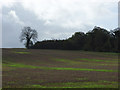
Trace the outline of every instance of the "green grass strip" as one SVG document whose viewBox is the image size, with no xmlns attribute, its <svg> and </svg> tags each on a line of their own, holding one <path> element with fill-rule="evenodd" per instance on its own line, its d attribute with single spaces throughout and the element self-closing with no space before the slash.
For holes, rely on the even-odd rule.
<svg viewBox="0 0 120 90">
<path fill-rule="evenodd" d="M 116 66 L 118 64 L 113 64 L 116 63 L 118 62 L 114 61 L 109 61 L 103 60 L 93 59 L 83 58 L 72 60 L 66 59 L 62 59 L 54 58 L 53 60 L 66 63 L 67 64 L 74 64 L 72 65 L 77 64 L 90 64 L 94 65 L 92 64 L 97 65 L 105 65 Z M 106 64 L 98 63 L 95 62 L 112 62 L 114 63 L 112 64 Z M 94 61 L 95 63 L 85 62 L 80 61 L 82 60 L 89 61 Z"/>
<path fill-rule="evenodd" d="M 102 62 L 117 62 L 115 61 L 106 60 L 94 59 L 82 58 L 78 59 L 81 60 L 91 61 Z"/>
<path fill-rule="evenodd" d="M 18 64 L 12 63 L 14 64 L 2 64 L 10 67 L 26 68 L 38 69 L 51 70 L 67 70 L 80 71 L 94 71 L 107 72 L 117 72 L 117 70 L 113 70 L 99 69 L 94 69 L 80 68 L 70 68 L 56 67 L 45 67 L 35 66 L 22 64 Z"/>
<path fill-rule="evenodd" d="M 56 70 L 68 70 L 81 71 L 96 71 L 109 72 L 117 72 L 115 70 L 111 70 L 101 69 L 92 69 L 80 68 L 64 68 L 58 67 L 60 68 L 56 67 L 52 67 L 51 69 Z"/>
<path fill-rule="evenodd" d="M 13 53 L 22 54 L 30 54 L 30 52 L 15 52 Z"/>
<path fill-rule="evenodd" d="M 32 87 L 39 88 L 117 88 L 118 86 L 118 82 L 104 81 L 105 82 L 101 81 L 100 82 L 98 81 L 96 82 L 72 82 L 58 83 L 45 83 L 47 84 L 43 86 L 41 85 L 32 85 Z"/>
<path fill-rule="evenodd" d="M 52 59 L 56 61 L 63 62 L 73 64 L 75 64 L 80 63 L 80 62 L 67 59 L 62 59 L 54 58 L 56 59 Z"/>
</svg>

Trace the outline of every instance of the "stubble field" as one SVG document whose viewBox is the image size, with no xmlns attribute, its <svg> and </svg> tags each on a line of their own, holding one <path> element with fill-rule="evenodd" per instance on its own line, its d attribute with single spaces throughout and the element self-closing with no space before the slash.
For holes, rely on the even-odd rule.
<svg viewBox="0 0 120 90">
<path fill-rule="evenodd" d="M 3 88 L 118 88 L 118 54 L 116 53 L 109 53 L 97 52 L 77 51 L 57 50 L 39 50 L 15 49 L 3 49 L 2 60 L 2 84 Z"/>
</svg>

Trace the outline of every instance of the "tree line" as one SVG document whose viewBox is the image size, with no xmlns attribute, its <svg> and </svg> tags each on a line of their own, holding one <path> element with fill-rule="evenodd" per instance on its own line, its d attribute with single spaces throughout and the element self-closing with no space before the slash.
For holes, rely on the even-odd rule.
<svg viewBox="0 0 120 90">
<path fill-rule="evenodd" d="M 80 32 L 75 32 L 75 34 L 71 37 L 67 39 L 63 40 L 48 40 L 38 41 L 33 45 L 29 47 L 32 49 L 53 49 L 68 50 L 79 50 L 92 51 L 107 52 L 120 52 L 119 50 L 120 50 L 119 48 L 120 44 L 119 45 L 120 37 L 120 28 L 117 28 L 113 30 L 109 31 L 103 28 L 99 27 L 94 26 L 93 30 L 86 32 L 88 33 Z"/>
<path fill-rule="evenodd" d="M 37 41 L 34 45 L 29 48 L 34 49 L 54 49 L 69 50 L 81 50 L 92 51 L 107 52 L 119 52 L 119 48 L 118 45 L 119 47 L 120 34 L 120 30 L 119 28 L 109 31 L 103 28 L 97 27 L 95 26 L 92 30 L 86 33 L 82 32 L 77 32 L 69 38 L 65 40 L 49 40 Z"/>
</svg>

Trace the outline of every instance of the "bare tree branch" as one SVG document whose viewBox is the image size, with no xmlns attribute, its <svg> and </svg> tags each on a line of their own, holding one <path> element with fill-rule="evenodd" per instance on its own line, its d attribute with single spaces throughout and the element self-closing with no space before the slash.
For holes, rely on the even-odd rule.
<svg viewBox="0 0 120 90">
<path fill-rule="evenodd" d="M 31 29 L 31 27 L 24 27 L 22 30 L 20 37 L 20 42 L 26 41 L 25 42 L 25 44 L 26 48 L 30 48 L 31 44 L 32 46 L 34 41 L 35 42 L 37 40 L 38 36 L 37 31 L 35 29 Z"/>
</svg>

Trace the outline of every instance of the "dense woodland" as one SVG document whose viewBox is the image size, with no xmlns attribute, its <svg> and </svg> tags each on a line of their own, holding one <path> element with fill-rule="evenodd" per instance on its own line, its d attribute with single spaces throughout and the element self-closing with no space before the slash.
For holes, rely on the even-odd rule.
<svg viewBox="0 0 120 90">
<path fill-rule="evenodd" d="M 82 32 L 77 32 L 69 38 L 65 40 L 48 40 L 40 41 L 36 42 L 32 47 L 31 45 L 31 49 L 54 49 L 69 50 L 78 50 L 93 51 L 108 52 L 119 52 L 119 47 L 118 47 L 120 44 L 119 45 L 120 35 L 120 28 L 117 28 L 113 30 L 109 31 L 103 28 L 97 27 L 95 25 L 94 29 L 86 33 Z"/>
</svg>

